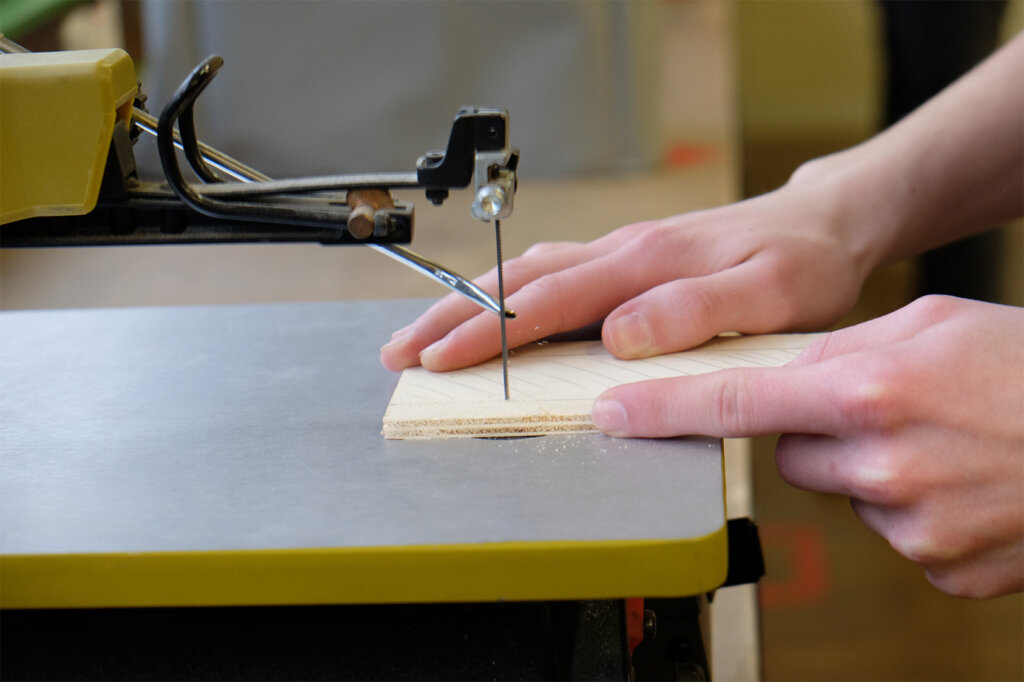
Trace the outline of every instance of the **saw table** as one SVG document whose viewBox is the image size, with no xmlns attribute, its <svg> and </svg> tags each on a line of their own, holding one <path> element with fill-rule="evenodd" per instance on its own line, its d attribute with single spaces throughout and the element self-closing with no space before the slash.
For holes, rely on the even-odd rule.
<svg viewBox="0 0 1024 682">
<path fill-rule="evenodd" d="M 720 586 L 726 578 L 727 542 L 720 441 L 711 439 L 617 440 L 593 434 L 501 440 L 385 441 L 380 434 L 382 416 L 397 377 L 379 366 L 376 352 L 389 333 L 425 309 L 426 301 L 407 300 L 327 303 L 13 312 L 0 314 L 0 596 L 7 636 L 20 615 L 143 607 L 177 613 L 205 608 L 319 605 L 532 602 L 702 595 Z"/>
</svg>

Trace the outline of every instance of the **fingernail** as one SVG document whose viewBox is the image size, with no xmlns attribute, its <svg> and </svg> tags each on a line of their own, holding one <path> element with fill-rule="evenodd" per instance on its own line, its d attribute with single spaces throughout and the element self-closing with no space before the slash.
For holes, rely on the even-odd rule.
<svg viewBox="0 0 1024 682">
<path fill-rule="evenodd" d="M 611 435 L 620 435 L 624 433 L 628 423 L 628 417 L 625 409 L 621 403 L 615 400 L 607 399 L 597 399 L 592 408 L 592 419 L 596 427 L 604 433 Z"/>
<path fill-rule="evenodd" d="M 390 357 L 386 351 L 386 347 L 382 347 L 380 353 L 380 361 L 383 366 L 390 371 L 399 372 L 408 367 L 408 364 L 398 361 L 394 358 Z"/>
<path fill-rule="evenodd" d="M 381 346 L 381 352 L 384 353 L 395 351 L 399 346 L 403 345 L 404 339 L 401 335 L 400 337 L 395 337 L 390 340 L 385 344 Z"/>
<path fill-rule="evenodd" d="M 421 367 L 422 366 L 429 369 L 428 365 L 433 364 L 433 360 L 442 352 L 447 341 L 447 339 L 441 339 L 421 351 L 419 355 Z"/>
<path fill-rule="evenodd" d="M 382 365 L 386 368 L 392 371 L 401 371 L 408 367 L 414 363 L 407 360 L 393 349 L 388 346 L 382 346 L 379 352 L 379 358 Z"/>
<path fill-rule="evenodd" d="M 390 336 L 392 342 L 408 334 L 408 332 L 414 327 L 411 324 L 399 329 L 392 333 L 391 338 Z"/>
<path fill-rule="evenodd" d="M 607 340 L 615 354 L 620 357 L 637 357 L 647 354 L 654 342 L 652 330 L 645 317 L 641 313 L 633 312 L 616 318 L 609 323 Z"/>
</svg>

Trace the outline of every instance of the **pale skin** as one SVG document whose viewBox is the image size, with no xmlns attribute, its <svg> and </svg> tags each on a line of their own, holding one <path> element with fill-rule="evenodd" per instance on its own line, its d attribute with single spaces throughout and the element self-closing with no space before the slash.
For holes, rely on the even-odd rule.
<svg viewBox="0 0 1024 682">
<path fill-rule="evenodd" d="M 860 146 L 803 165 L 780 190 L 732 205 L 623 227 L 587 244 L 539 244 L 505 265 L 505 286 L 518 317 L 507 325 L 512 346 L 603 320 L 602 342 L 618 358 L 638 358 L 686 349 L 725 331 L 756 333 L 821 329 L 838 320 L 856 301 L 866 276 L 876 267 L 979 231 L 1024 213 L 1024 36 L 1019 36 L 990 59 L 901 122 Z M 858 516 L 903 555 L 922 566 L 931 582 L 949 595 L 988 597 L 1024 590 L 1024 309 L 931 295 L 882 318 L 825 335 L 784 368 L 742 369 L 620 386 L 601 395 L 593 407 L 593 422 L 607 434 L 620 437 L 664 437 L 686 434 L 738 437 L 782 433 L 775 458 L 783 478 L 798 487 L 849 496 Z M 471 365 L 494 356 L 501 348 L 494 317 L 451 295 L 395 335 L 380 353 L 383 364 L 394 371 L 418 364 L 437 372 Z M 478 280 L 486 290 L 496 290 L 494 271 Z"/>
</svg>

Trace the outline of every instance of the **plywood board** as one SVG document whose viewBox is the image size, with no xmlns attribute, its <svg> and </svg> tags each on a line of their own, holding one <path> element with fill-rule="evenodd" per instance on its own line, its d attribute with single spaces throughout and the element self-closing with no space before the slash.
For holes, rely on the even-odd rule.
<svg viewBox="0 0 1024 682">
<path fill-rule="evenodd" d="M 501 363 L 498 359 L 473 367 L 445 373 L 432 373 L 418 367 L 404 370 L 383 418 L 383 435 L 390 439 L 428 439 L 462 437 L 488 437 L 597 431 L 590 418 L 592 404 L 599 394 L 613 386 L 650 379 L 699 374 L 732 367 L 770 367 L 783 365 L 798 355 L 815 335 L 809 334 L 722 336 L 689 351 L 643 359 L 626 361 L 614 358 L 599 341 L 534 344 L 512 351 L 509 368 L 510 400 L 503 400 Z"/>
</svg>

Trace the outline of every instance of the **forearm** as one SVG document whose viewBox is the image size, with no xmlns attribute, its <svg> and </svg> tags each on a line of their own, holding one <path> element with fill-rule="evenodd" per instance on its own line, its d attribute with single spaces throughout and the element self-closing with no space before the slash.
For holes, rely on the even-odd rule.
<svg viewBox="0 0 1024 682">
<path fill-rule="evenodd" d="M 806 164 L 794 174 L 791 184 L 817 187 L 832 208 L 833 220 L 829 224 L 865 270 L 989 229 L 1000 221 L 1024 214 L 1024 35 L 1020 36 L 977 68 L 891 128 L 859 146 Z"/>
</svg>

